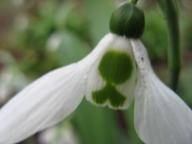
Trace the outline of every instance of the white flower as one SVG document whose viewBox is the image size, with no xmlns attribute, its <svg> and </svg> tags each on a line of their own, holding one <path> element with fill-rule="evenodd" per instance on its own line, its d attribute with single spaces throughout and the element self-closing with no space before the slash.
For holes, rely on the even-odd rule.
<svg viewBox="0 0 192 144">
<path fill-rule="evenodd" d="M 50 72 L 34 82 L 18 94 L 5 105 L 0 112 L 0 144 L 12 144 L 20 141 L 41 130 L 54 125 L 64 119 L 75 110 L 85 96 L 88 101 L 97 105 L 106 106 L 115 109 L 123 109 L 127 108 L 134 98 L 135 100 L 135 124 L 136 130 L 141 139 L 147 144 L 192 144 L 192 113 L 188 106 L 171 90 L 160 81 L 154 73 L 151 67 L 146 50 L 140 41 L 138 40 L 129 39 L 112 34 L 107 34 L 90 54 L 82 60 L 78 62 Z"/>
</svg>

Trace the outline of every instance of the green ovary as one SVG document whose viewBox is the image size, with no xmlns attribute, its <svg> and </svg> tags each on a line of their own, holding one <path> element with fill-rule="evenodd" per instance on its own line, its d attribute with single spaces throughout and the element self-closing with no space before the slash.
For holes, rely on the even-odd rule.
<svg viewBox="0 0 192 144">
<path fill-rule="evenodd" d="M 123 106 L 124 102 L 125 102 L 126 98 L 118 92 L 114 86 L 108 83 L 107 83 L 105 87 L 103 89 L 96 91 L 92 93 L 93 100 L 98 104 L 103 104 L 107 102 L 108 99 L 110 103 L 113 107 L 116 107 Z"/>
<path fill-rule="evenodd" d="M 120 84 L 126 81 L 131 75 L 131 71 L 132 73 L 133 67 L 132 62 L 130 56 L 123 52 L 118 52 L 120 51 L 111 50 L 113 51 L 108 51 L 103 57 L 99 65 L 99 71 L 103 79 L 109 83 L 118 84 Z"/>
</svg>

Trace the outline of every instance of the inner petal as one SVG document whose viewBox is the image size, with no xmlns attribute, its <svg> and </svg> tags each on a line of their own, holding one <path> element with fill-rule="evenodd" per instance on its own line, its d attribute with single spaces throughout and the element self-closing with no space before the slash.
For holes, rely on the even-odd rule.
<svg viewBox="0 0 192 144">
<path fill-rule="evenodd" d="M 103 79 L 109 83 L 118 84 L 124 83 L 125 81 L 129 79 L 133 70 L 133 65 L 130 56 L 124 52 L 119 51 L 115 50 L 111 50 L 107 52 L 106 53 L 101 60 L 100 64 L 99 65 L 99 71 Z"/>
<path fill-rule="evenodd" d="M 126 97 L 121 94 L 116 90 L 115 86 L 111 85 L 112 84 L 107 83 L 103 89 L 96 91 L 92 93 L 93 100 L 98 104 L 105 104 L 108 100 L 110 104 L 114 107 L 118 107 L 123 106 L 124 103 L 126 99 Z"/>
</svg>

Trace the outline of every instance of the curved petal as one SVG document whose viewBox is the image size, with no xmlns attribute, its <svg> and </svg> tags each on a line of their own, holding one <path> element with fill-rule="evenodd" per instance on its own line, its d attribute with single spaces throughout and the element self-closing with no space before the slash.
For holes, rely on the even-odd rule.
<svg viewBox="0 0 192 144">
<path fill-rule="evenodd" d="M 96 67 L 95 63 L 106 50 L 109 43 L 114 36 L 111 34 L 107 34 L 101 41 L 98 45 L 89 55 L 79 62 L 50 72 L 37 80 L 31 84 L 13 98 L 1 109 L 0 114 L 0 144 L 10 144 L 18 142 L 33 134 L 37 132 L 53 125 L 65 118 L 74 111 L 81 101 L 83 97 L 88 93 L 88 89 L 91 89 L 87 85 L 88 74 Z M 94 83 L 97 84 L 97 82 Z"/>
<path fill-rule="evenodd" d="M 188 106 L 170 89 L 159 80 L 151 68 L 147 54 L 145 49 L 141 42 L 137 41 L 132 41 L 132 44 L 139 71 L 138 78 L 138 84 L 136 92 L 135 107 L 135 126 L 138 134 L 143 141 L 147 144 L 192 144 L 192 112 Z"/>
<path fill-rule="evenodd" d="M 43 129 L 51 126 L 57 123 L 66 117 L 74 111 L 81 101 L 85 94 L 86 80 L 85 74 L 86 72 L 79 63 L 73 64 L 50 72 L 34 82 L 18 94 L 12 99 L 1 109 L 0 114 L 0 144 L 10 144 L 18 142 L 35 133 Z"/>
</svg>

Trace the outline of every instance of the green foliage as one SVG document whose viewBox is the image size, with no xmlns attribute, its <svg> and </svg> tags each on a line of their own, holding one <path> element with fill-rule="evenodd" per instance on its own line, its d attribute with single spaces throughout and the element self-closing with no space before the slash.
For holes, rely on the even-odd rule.
<svg viewBox="0 0 192 144">
<path fill-rule="evenodd" d="M 80 140 L 82 144 L 127 144 L 128 140 L 126 136 L 119 129 L 115 116 L 114 111 L 110 110 L 111 109 L 105 108 L 97 107 L 85 101 L 78 107 L 78 108 L 72 120 L 72 122 L 74 125 L 75 129 L 77 133 L 81 139 Z"/>
<path fill-rule="evenodd" d="M 190 64 L 188 64 L 186 68 L 185 66 L 182 70 L 181 77 L 179 92 L 181 96 L 181 98 L 183 98 L 188 105 L 192 108 L 192 97 L 191 84 L 192 86 L 191 82 L 192 78 L 191 72 L 192 74 L 192 63 Z"/>
<path fill-rule="evenodd" d="M 48 71 L 64 64 L 67 64 L 78 60 L 84 56 L 90 51 L 89 47 L 91 42 L 90 35 L 88 30 L 89 28 L 86 23 L 86 19 L 83 19 L 83 13 L 78 12 L 77 6 L 73 3 L 66 3 L 66 5 L 62 5 L 58 2 L 54 1 L 45 1 L 41 6 L 36 12 L 34 16 L 28 17 L 28 24 L 27 28 L 23 31 L 16 34 L 17 43 L 22 49 L 22 57 L 19 58 L 20 64 L 20 68 L 31 77 L 36 77 L 37 75 L 41 75 Z"/>
<path fill-rule="evenodd" d="M 192 24 L 191 15 L 189 16 L 182 16 L 181 19 L 181 26 L 182 24 L 181 29 L 181 35 L 183 35 L 182 39 L 181 43 L 182 41 L 182 47 L 183 47 L 189 50 L 192 50 Z"/>
<path fill-rule="evenodd" d="M 166 55 L 168 46 L 168 40 L 167 33 L 165 28 L 166 28 L 165 22 L 162 15 L 157 7 L 154 7 L 154 9 L 147 10 L 145 13 L 146 23 L 144 34 L 142 37 L 142 39 L 144 42 L 152 59 L 166 59 Z"/>
<path fill-rule="evenodd" d="M 90 50 L 88 43 L 87 43 L 80 38 L 75 35 L 76 34 L 69 32 L 71 31 L 59 31 L 50 36 L 50 41 L 53 41 L 54 43 L 54 39 L 58 39 L 58 43 L 55 47 L 54 44 L 51 48 L 51 44 L 52 43 L 48 44 L 49 49 L 49 53 L 55 53 L 53 54 L 57 56 L 58 63 L 61 65 L 70 64 L 68 63 L 76 62 L 83 58 Z"/>
<path fill-rule="evenodd" d="M 180 35 L 179 22 L 179 18 L 177 6 L 177 1 L 175 0 L 158 0 L 159 4 L 164 15 L 166 19 L 165 19 L 167 23 L 167 28 L 169 40 L 168 55 L 168 61 L 170 77 L 170 82 L 171 88 L 175 91 L 176 91 L 178 86 L 179 78 L 181 67 L 181 59 L 180 40 Z"/>
<path fill-rule="evenodd" d="M 84 2 L 85 14 L 89 23 L 91 27 L 90 31 L 92 40 L 93 40 L 93 46 L 98 43 L 98 42 L 103 36 L 104 35 L 109 32 L 109 25 L 110 17 L 112 13 L 112 12 L 115 8 L 115 7 L 114 3 L 110 0 L 85 0 Z"/>
</svg>

